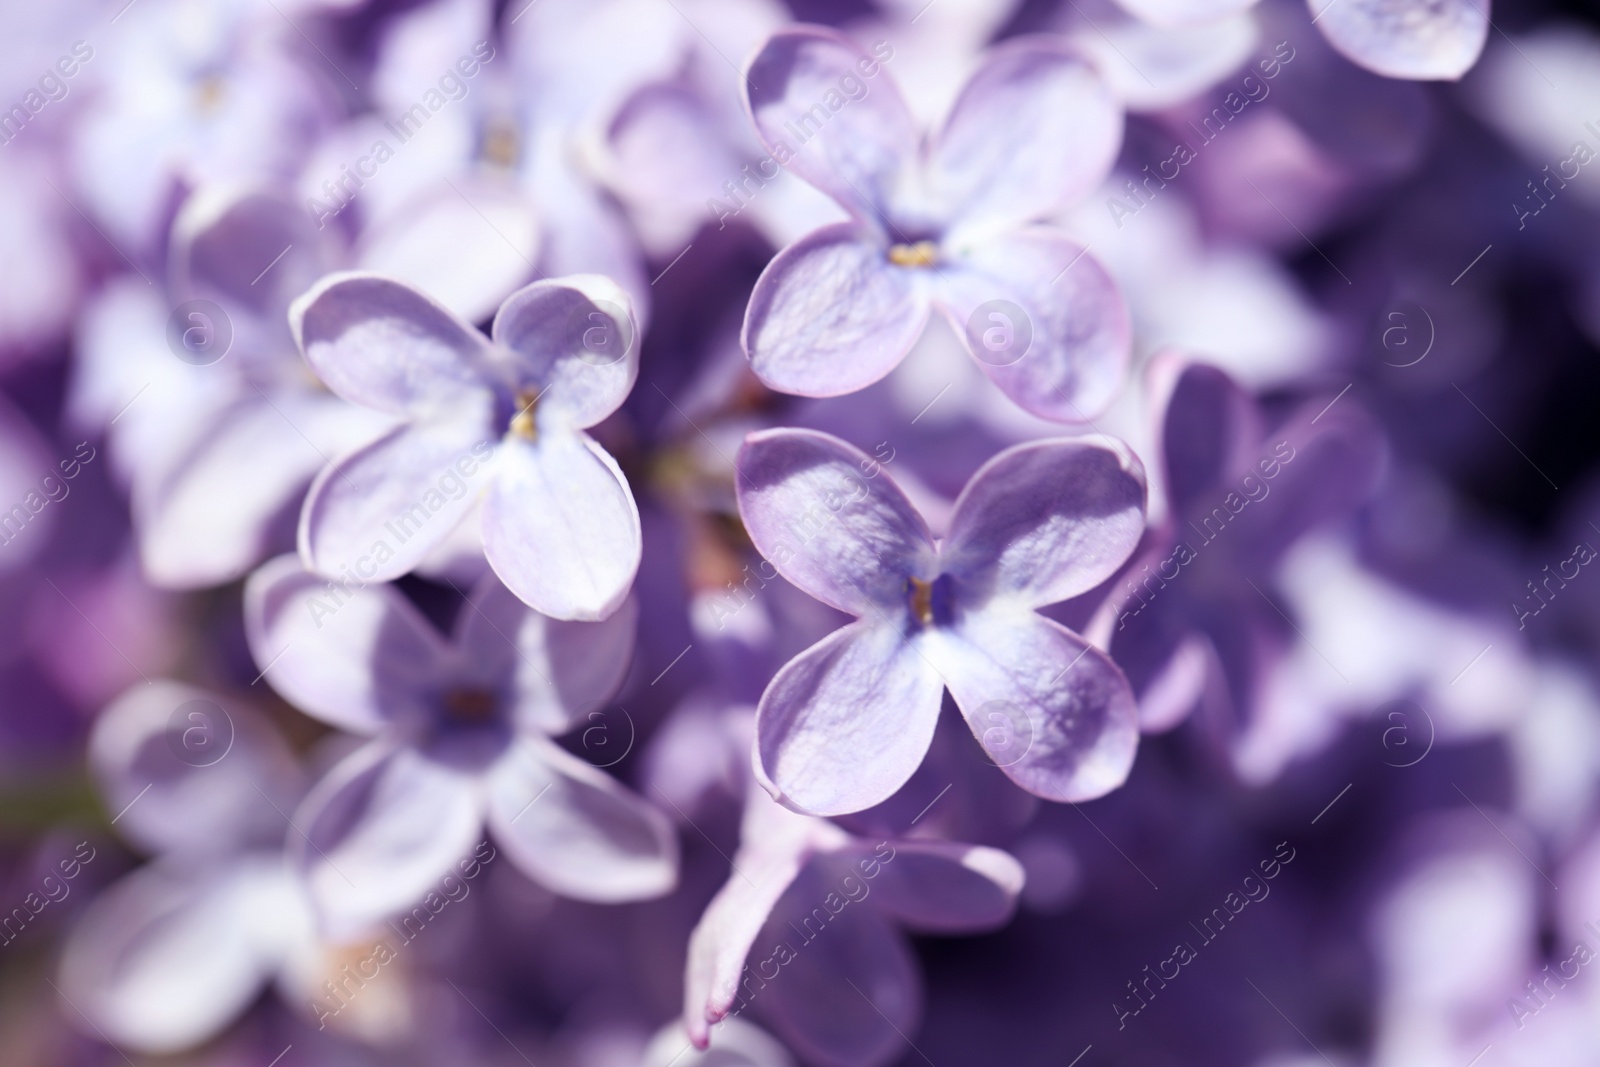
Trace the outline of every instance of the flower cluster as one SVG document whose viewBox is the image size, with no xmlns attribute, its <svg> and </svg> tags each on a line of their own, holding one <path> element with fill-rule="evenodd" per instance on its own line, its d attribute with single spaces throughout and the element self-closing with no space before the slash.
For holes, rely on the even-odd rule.
<svg viewBox="0 0 1600 1067">
<path fill-rule="evenodd" d="M 1599 20 L 1556 0 L 1173 0 L 58 0 L 0 12 L 0 250 L 0 693 L 0 1062 L 281 1067 L 535 1063 L 557 1067 L 890 1067 L 898 1064 L 1593 1065 L 1600 920 L 1600 603 L 1600 453 L 1583 417 L 1600 399 Z"/>
</svg>

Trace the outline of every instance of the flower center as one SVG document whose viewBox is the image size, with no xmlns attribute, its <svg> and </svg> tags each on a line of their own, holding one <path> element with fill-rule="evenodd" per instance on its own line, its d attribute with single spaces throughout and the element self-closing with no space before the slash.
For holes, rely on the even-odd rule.
<svg viewBox="0 0 1600 1067">
<path fill-rule="evenodd" d="M 914 618 L 925 627 L 933 622 L 933 584 L 911 576 L 907 581 L 909 606 Z"/>
<path fill-rule="evenodd" d="M 924 240 L 911 244 L 895 244 L 890 247 L 888 257 L 891 263 L 904 267 L 924 267 L 934 265 L 938 260 L 938 247 L 934 241 Z"/>
<path fill-rule="evenodd" d="M 226 84 L 221 76 L 214 74 L 206 74 L 199 82 L 195 89 L 196 104 L 202 112 L 211 112 L 219 106 L 225 94 Z"/>
<path fill-rule="evenodd" d="M 486 124 L 480 148 L 480 156 L 486 163 L 505 169 L 513 169 L 521 157 L 521 142 L 516 126 L 508 119 L 502 116 L 495 116 Z"/>
<path fill-rule="evenodd" d="M 541 391 L 525 389 L 518 392 L 516 397 L 517 411 L 510 420 L 509 431 L 531 442 L 537 440 L 537 429 L 535 419 L 535 407 Z"/>
<path fill-rule="evenodd" d="M 454 723 L 470 726 L 484 725 L 492 721 L 498 708 L 498 701 L 495 695 L 487 690 L 474 687 L 463 687 L 446 692 L 443 702 L 446 715 Z"/>
</svg>

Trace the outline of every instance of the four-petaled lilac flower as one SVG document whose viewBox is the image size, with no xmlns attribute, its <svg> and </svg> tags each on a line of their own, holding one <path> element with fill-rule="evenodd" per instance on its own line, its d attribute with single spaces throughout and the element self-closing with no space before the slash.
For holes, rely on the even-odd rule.
<svg viewBox="0 0 1600 1067">
<path fill-rule="evenodd" d="M 1035 225 L 1089 192 L 1106 177 L 1122 142 L 1122 110 L 1091 65 L 1063 42 L 1021 38 L 995 49 L 966 84 L 938 136 L 923 141 L 903 98 L 886 77 L 873 84 L 880 62 L 831 29 L 801 26 L 774 34 L 748 68 L 745 93 L 759 136 L 777 161 L 836 200 L 852 218 L 817 230 L 780 252 L 761 275 L 749 301 L 742 340 L 756 374 L 774 390 L 808 396 L 834 396 L 858 390 L 888 375 L 918 339 L 934 307 L 947 317 L 988 376 L 1017 404 L 1040 417 L 1084 422 L 1110 403 L 1122 382 L 1129 349 L 1129 317 L 1113 282 L 1086 250 L 1056 229 Z"/>
<path fill-rule="evenodd" d="M 309 363 L 331 390 L 354 403 L 401 417 L 403 425 L 326 469 L 311 487 L 301 516 L 300 551 L 307 566 L 318 573 L 360 583 L 391 580 L 415 568 L 482 499 L 482 547 L 500 580 L 529 605 L 554 618 L 596 620 L 614 612 L 627 595 L 641 557 L 641 532 L 637 508 L 624 475 L 611 456 L 584 431 L 618 409 L 637 377 L 636 327 L 628 295 L 606 278 L 590 274 L 536 282 L 509 296 L 492 323 L 493 342 L 422 294 L 400 283 L 369 274 L 343 273 L 327 276 L 296 302 L 290 313 L 296 338 Z"/>
<path fill-rule="evenodd" d="M 990 459 L 970 480 L 954 504 L 947 534 L 937 543 L 924 520 L 885 471 L 869 485 L 860 473 L 879 469 L 864 453 L 825 433 L 781 429 L 750 434 L 737 457 L 739 510 L 754 545 L 785 578 L 824 603 L 860 618 L 804 651 L 776 674 L 759 702 L 756 765 L 770 791 L 789 808 L 824 816 L 859 811 L 887 799 L 911 777 L 930 746 L 946 687 L 989 755 L 1017 785 L 1048 800 L 1077 801 L 1099 797 L 1124 782 L 1138 742 L 1135 703 L 1129 685 L 1113 661 L 1072 632 L 1033 609 L 1085 593 L 1111 576 L 1135 548 L 1144 526 L 1145 486 L 1142 468 L 1127 447 L 1109 437 L 1050 440 L 1015 446 Z"/>
<path fill-rule="evenodd" d="M 330 933 L 354 933 L 416 902 L 488 831 L 520 870 L 558 894 L 591 901 L 617 902 L 657 897 L 675 885 L 678 853 L 670 825 L 659 812 L 599 770 L 555 745 L 547 736 L 569 731 L 618 688 L 630 660 L 637 614 L 632 601 L 601 623 L 557 622 L 529 610 L 488 575 L 462 608 L 454 642 L 446 642 L 392 586 L 354 587 L 319 580 L 286 555 L 261 567 L 246 585 L 246 619 L 252 652 L 275 688 L 309 715 L 372 740 L 336 765 L 308 796 L 293 821 L 303 831 L 298 856 L 320 914 Z"/>
</svg>

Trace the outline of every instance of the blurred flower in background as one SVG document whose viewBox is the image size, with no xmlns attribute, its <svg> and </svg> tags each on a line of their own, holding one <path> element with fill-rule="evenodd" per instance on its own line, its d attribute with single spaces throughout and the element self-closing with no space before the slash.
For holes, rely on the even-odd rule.
<svg viewBox="0 0 1600 1067">
<path fill-rule="evenodd" d="M 345 0 L 63 0 L 0 10 L 0 1064 L 139 1067 L 879 1067 L 1002 1063 L 1043 1067 L 1590 1067 L 1600 1061 L 1600 173 L 1600 15 L 1564 0 Z"/>
</svg>

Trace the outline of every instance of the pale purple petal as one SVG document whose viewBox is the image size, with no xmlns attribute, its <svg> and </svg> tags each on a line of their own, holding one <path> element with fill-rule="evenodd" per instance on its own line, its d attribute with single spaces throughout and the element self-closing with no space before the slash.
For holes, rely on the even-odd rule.
<svg viewBox="0 0 1600 1067">
<path fill-rule="evenodd" d="M 533 414 L 541 428 L 548 423 L 558 428 L 589 428 L 616 410 L 631 390 L 638 374 L 639 336 L 630 298 L 620 286 L 599 275 L 577 275 L 565 278 L 538 281 L 511 295 L 494 318 L 492 337 L 517 357 L 512 369 L 520 387 L 538 392 Z"/>
<path fill-rule="evenodd" d="M 307 882 L 324 933 L 335 939 L 352 936 L 422 900 L 458 859 L 469 853 L 482 834 L 484 803 L 480 782 L 407 748 L 393 749 L 383 742 L 372 742 L 344 759 L 314 788 L 294 815 L 294 823 L 304 833 L 291 836 L 292 856 Z"/>
<path fill-rule="evenodd" d="M 272 396 L 249 389 L 236 404 L 221 411 L 173 467 L 136 481 L 133 505 L 141 560 L 146 575 L 155 584 L 170 588 L 191 588 L 224 584 L 240 577 L 273 548 L 288 548 L 301 495 L 330 455 L 343 453 L 372 439 L 390 426 L 385 416 L 349 404 L 321 390 L 277 391 Z"/>
<path fill-rule="evenodd" d="M 1118 667 L 1107 657 L 1062 626 L 1031 611 L 992 609 L 965 615 L 955 628 L 938 630 L 928 646 L 966 720 L 994 763 L 1021 788 L 1050 801 L 1075 802 L 1099 798 L 1122 784 L 1131 770 L 1138 739 L 1137 707 L 1133 693 Z"/>
<path fill-rule="evenodd" d="M 291 752 L 277 732 L 250 705 L 186 685 L 160 680 L 135 685 L 110 704 L 96 719 L 88 743 L 88 762 L 104 802 L 120 833 L 145 851 L 155 853 L 227 852 L 252 842 L 278 844 L 286 831 L 282 813 L 296 803 L 304 786 Z"/>
<path fill-rule="evenodd" d="M 204 297 L 223 301 L 231 313 L 247 312 L 258 319 L 256 325 L 272 328 L 279 338 L 286 327 L 282 314 L 293 298 L 310 287 L 326 267 L 318 233 L 309 212 L 286 197 L 261 190 L 216 185 L 199 190 L 187 200 L 174 223 L 170 261 L 171 289 L 176 298 Z"/>
<path fill-rule="evenodd" d="M 670 821 L 659 811 L 600 770 L 543 740 L 523 738 L 511 747 L 487 777 L 488 823 L 494 838 L 521 872 L 558 894 L 580 900 L 613 903 L 650 899 L 669 893 L 678 879 L 678 846 Z"/>
<path fill-rule="evenodd" d="M 402 283 L 371 274 L 347 272 L 326 276 L 290 307 L 290 322 L 296 339 L 312 368 L 330 389 L 351 402 L 395 414 L 427 414 L 478 401 L 488 388 L 488 343 L 480 333 L 428 297 Z"/>
<path fill-rule="evenodd" d="M 358 256 L 360 268 L 395 279 L 425 293 L 466 322 L 478 322 L 491 316 L 499 304 L 534 273 L 539 249 L 540 219 L 525 194 L 513 187 L 482 181 L 465 183 L 466 189 L 445 184 L 413 198 L 390 213 L 381 224 L 369 231 Z M 441 247 L 451 249 L 450 255 L 439 255 Z"/>
<path fill-rule="evenodd" d="M 935 196 L 947 208 L 955 236 L 1007 229 L 1044 218 L 1088 194 L 1105 180 L 1121 146 L 1123 123 L 1121 107 L 1096 69 L 1070 45 L 1059 39 L 1026 38 L 997 47 L 965 85 L 931 151 L 929 182 Z"/>
<path fill-rule="evenodd" d="M 839 629 L 790 661 L 773 677 L 758 706 L 756 764 L 770 793 L 788 808 L 819 815 L 834 815 L 863 810 L 887 799 L 911 777 L 926 755 L 937 723 L 944 682 L 913 642 L 885 622 L 869 618 Z"/>
<path fill-rule="evenodd" d="M 818 229 L 780 252 L 763 271 L 750 295 L 741 340 L 757 376 L 768 386 L 781 392 L 814 397 L 836 396 L 854 392 L 881 379 L 897 366 L 923 332 L 931 307 L 923 279 L 915 271 L 890 264 L 886 247 L 859 223 L 837 223 Z"/>
<path fill-rule="evenodd" d="M 1021 864 L 1007 853 L 993 848 L 950 842 L 896 840 L 891 844 L 862 844 L 829 858 L 829 864 L 840 864 L 865 887 L 873 905 L 916 932 L 945 933 L 975 932 L 1000 927 L 1012 917 L 1025 877 Z M 865 876 L 875 869 L 875 877 Z"/>
<path fill-rule="evenodd" d="M 732 861 L 733 871 L 706 909 L 690 936 L 684 982 L 684 1020 L 689 1039 L 698 1047 L 705 1048 L 712 1026 L 724 1020 L 740 994 L 740 981 L 752 946 L 774 907 L 801 872 L 811 852 L 821 846 L 843 844 L 846 835 L 825 822 L 789 811 L 759 795 L 749 798 L 742 824 L 740 846 Z"/>
<path fill-rule="evenodd" d="M 1389 77 L 1422 80 L 1456 80 L 1466 73 L 1476 62 L 1485 45 L 1490 23 L 1490 0 L 1307 0 L 1307 5 L 1328 41 L 1342 54 L 1364 68 Z"/>
<path fill-rule="evenodd" d="M 970 480 L 953 507 L 949 533 L 941 546 L 942 568 L 956 579 L 956 593 L 969 609 L 994 599 L 1034 608 L 1083 594 L 1110 578 L 1134 551 L 1144 530 L 1145 484 L 1142 466 L 1127 445 L 1110 437 L 1044 440 L 1016 446 L 990 459 Z"/>
<path fill-rule="evenodd" d="M 746 70 L 746 97 L 760 139 L 771 154 L 801 178 L 825 192 L 857 216 L 873 225 L 893 201 L 907 169 L 916 165 L 919 133 L 900 93 L 881 68 L 881 57 L 875 57 L 835 30 L 816 26 L 796 26 L 773 34 Z"/>
<path fill-rule="evenodd" d="M 641 560 L 642 538 L 639 514 L 630 489 L 614 459 L 582 431 L 543 433 L 535 443 L 512 434 L 503 447 L 496 476 L 485 501 L 483 517 L 484 550 L 491 567 L 511 591 L 536 610 L 557 619 L 599 620 L 616 611 L 627 595 Z"/>
<path fill-rule="evenodd" d="M 422 691 L 439 676 L 447 652 L 438 634 L 398 592 L 390 586 L 332 582 L 305 571 L 295 556 L 282 556 L 264 565 L 250 577 L 245 590 L 245 623 L 251 651 L 267 682 L 298 708 L 338 728 L 362 735 L 372 735 L 408 712 L 416 712 Z"/>
<path fill-rule="evenodd" d="M 1158 26 L 1197 26 L 1210 23 L 1247 10 L 1255 5 L 1259 0 L 1116 0 L 1119 5 L 1142 20 Z"/>
<path fill-rule="evenodd" d="M 1115 283 L 1091 253 L 1059 232 L 1039 227 L 958 249 L 949 265 L 941 268 L 939 304 L 982 369 L 1013 401 L 1030 413 L 1056 422 L 1086 422 L 1107 407 L 1123 386 L 1130 349 L 1130 326 L 1127 308 Z"/>
<path fill-rule="evenodd" d="M 244 1012 L 273 974 L 281 956 L 280 941 L 300 922 L 295 891 L 279 858 L 256 855 L 217 869 L 154 865 L 135 872 L 99 895 L 68 936 L 60 969 L 60 990 L 69 1003 L 61 1009 L 72 1019 L 80 1009 L 101 1035 L 115 1044 L 148 1054 L 174 1053 L 206 1042 Z"/>
<path fill-rule="evenodd" d="M 631 598 L 602 622 L 557 621 L 532 610 L 491 574 L 480 581 L 458 616 L 458 645 L 467 653 L 467 670 L 488 685 L 512 677 L 518 723 L 545 734 L 558 735 L 585 723 L 587 714 L 618 691 L 631 663 L 638 618 L 638 604 Z"/>
<path fill-rule="evenodd" d="M 308 567 L 328 576 L 367 581 L 390 581 L 413 570 L 469 513 L 492 480 L 488 468 L 496 443 L 485 418 L 466 418 L 406 424 L 326 467 L 316 478 L 305 498 L 298 531 L 299 550 Z"/>
<path fill-rule="evenodd" d="M 880 611 L 903 612 L 907 601 L 909 576 L 927 577 L 932 568 L 933 543 L 925 521 L 880 464 L 838 438 L 813 430 L 775 429 L 749 434 L 738 453 L 736 487 L 741 517 L 755 547 L 784 577 L 815 598 L 848 613 L 876 619 Z"/>
</svg>

